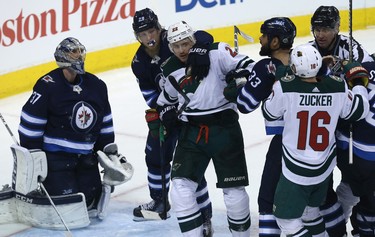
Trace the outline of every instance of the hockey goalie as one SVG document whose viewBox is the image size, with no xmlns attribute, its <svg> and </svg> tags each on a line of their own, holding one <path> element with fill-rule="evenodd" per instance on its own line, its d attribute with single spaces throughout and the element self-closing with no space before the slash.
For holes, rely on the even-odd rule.
<svg viewBox="0 0 375 237">
<path fill-rule="evenodd" d="M 133 174 L 133 166 L 119 153 L 116 143 L 111 108 L 108 98 L 108 91 L 105 82 L 93 74 L 85 71 L 84 64 L 86 53 L 86 48 L 77 38 L 69 37 L 61 41 L 56 48 L 54 55 L 58 67 L 39 78 L 36 82 L 29 98 L 22 107 L 18 132 L 20 143 L 11 147 L 14 158 L 12 190 L 7 189 L 3 192 L 5 197 L 0 203 L 0 210 L 16 210 L 9 214 L 0 215 L 0 219 L 11 219 L 38 227 L 57 229 L 79 228 L 89 225 L 89 216 L 104 219 L 112 188 L 129 180 Z M 99 162 L 104 169 L 102 176 L 99 168 Z"/>
<path fill-rule="evenodd" d="M 45 152 L 40 150 L 29 150 L 18 145 L 12 145 L 11 149 L 14 159 L 14 165 L 12 181 L 12 187 L 5 184 L 0 192 L 0 224 L 19 222 L 36 227 L 61 230 L 68 228 L 73 229 L 85 227 L 90 224 L 90 217 L 96 217 L 100 219 L 104 219 L 109 201 L 111 192 L 114 186 L 124 183 L 131 179 L 134 170 L 129 162 L 122 163 L 118 156 L 111 155 L 117 148 L 116 144 L 111 144 L 102 151 L 97 151 L 97 158 L 103 169 L 103 179 L 101 193 L 98 200 L 88 204 L 84 194 L 80 192 L 64 195 L 50 196 L 43 186 L 43 182 L 47 176 L 47 161 Z"/>
</svg>

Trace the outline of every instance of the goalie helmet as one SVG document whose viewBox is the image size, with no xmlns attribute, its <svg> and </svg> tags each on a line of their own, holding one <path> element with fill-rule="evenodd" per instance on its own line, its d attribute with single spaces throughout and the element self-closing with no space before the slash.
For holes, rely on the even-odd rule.
<svg viewBox="0 0 375 237">
<path fill-rule="evenodd" d="M 86 51 L 85 46 L 80 43 L 77 39 L 72 37 L 67 37 L 69 38 L 64 39 L 56 48 L 54 55 L 57 65 L 61 68 L 68 68 L 79 74 L 84 74 L 85 72 L 84 68 L 84 64 L 86 53 Z"/>
<path fill-rule="evenodd" d="M 290 66 L 294 74 L 300 77 L 304 78 L 308 78 L 315 77 L 318 73 L 318 72 L 322 65 L 322 57 L 319 52 L 316 48 L 310 45 L 306 44 L 302 45 L 300 45 L 294 48 L 291 53 L 290 58 Z"/>
<path fill-rule="evenodd" d="M 270 40 L 275 37 L 279 38 L 280 42 L 280 48 L 283 48 L 288 49 L 292 47 L 296 33 L 296 28 L 294 24 L 289 18 L 285 17 L 276 17 L 266 20 L 261 26 L 261 30 L 260 28 L 261 33 L 267 35 L 269 39 Z"/>
<path fill-rule="evenodd" d="M 311 29 L 313 30 L 317 27 L 327 27 L 332 29 L 336 29 L 338 30 L 340 23 L 340 18 L 338 9 L 334 6 L 320 6 L 314 13 L 311 19 Z"/>
<path fill-rule="evenodd" d="M 157 15 L 150 9 L 146 8 L 141 10 L 135 12 L 135 13 L 132 26 L 135 34 L 152 28 L 161 29 L 161 27 L 159 23 Z"/>
</svg>

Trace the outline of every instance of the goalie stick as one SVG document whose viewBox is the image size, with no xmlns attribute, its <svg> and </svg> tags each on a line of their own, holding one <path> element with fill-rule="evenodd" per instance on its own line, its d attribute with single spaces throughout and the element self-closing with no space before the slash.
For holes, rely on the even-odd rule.
<svg viewBox="0 0 375 237">
<path fill-rule="evenodd" d="M 66 230 L 66 235 L 67 237 L 71 237 L 73 236 L 71 232 L 59 211 L 58 210 L 50 196 L 42 183 L 43 182 L 39 182 L 40 186 L 42 190 L 46 195 L 50 203 L 56 212 L 60 219 Z M 5 120 L 1 113 L 0 112 L 0 117 L 4 125 L 8 131 L 10 135 L 15 143 L 15 144 L 19 145 L 19 143 L 18 141 L 12 132 Z"/>
</svg>

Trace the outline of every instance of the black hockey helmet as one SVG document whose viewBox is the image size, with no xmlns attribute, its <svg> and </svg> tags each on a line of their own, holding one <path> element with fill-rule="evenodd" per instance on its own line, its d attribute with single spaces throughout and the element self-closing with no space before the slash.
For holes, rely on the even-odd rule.
<svg viewBox="0 0 375 237">
<path fill-rule="evenodd" d="M 261 25 L 261 29 L 260 30 L 262 34 L 266 34 L 270 40 L 275 37 L 279 38 L 280 44 L 280 48 L 283 48 L 288 49 L 292 47 L 296 33 L 296 28 L 294 24 L 289 18 L 285 17 L 275 17 L 267 20 Z"/>
<path fill-rule="evenodd" d="M 143 9 L 135 12 L 135 13 L 132 26 L 135 33 L 138 33 L 145 30 L 150 29 L 155 27 L 157 29 L 161 29 L 161 27 L 159 23 L 157 15 L 150 9 L 149 8 L 145 8 Z"/>
<path fill-rule="evenodd" d="M 334 6 L 320 6 L 314 13 L 311 19 L 311 29 L 314 30 L 314 28 L 319 27 L 328 27 L 332 29 L 338 28 L 340 24 L 340 17 L 338 9 Z"/>
</svg>

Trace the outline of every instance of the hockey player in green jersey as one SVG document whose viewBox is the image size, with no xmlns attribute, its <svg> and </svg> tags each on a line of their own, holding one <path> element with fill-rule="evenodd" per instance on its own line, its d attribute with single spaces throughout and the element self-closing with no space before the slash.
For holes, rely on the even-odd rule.
<svg viewBox="0 0 375 237">
<path fill-rule="evenodd" d="M 290 67 L 294 74 L 280 78 L 273 86 L 273 92 L 263 104 L 262 109 L 264 117 L 270 121 L 283 117 L 285 122 L 282 138 L 283 150 L 282 173 L 275 193 L 274 212 L 279 227 L 286 236 L 327 236 L 324 223 L 319 213 L 319 207 L 324 201 L 332 172 L 336 164 L 336 155 L 335 130 L 339 118 L 351 121 L 356 121 L 365 117 L 369 111 L 368 96 L 366 88 L 368 81 L 368 76 L 365 69 L 358 63 L 350 63 L 345 65 L 346 77 L 349 86 L 354 88 L 350 91 L 344 80 L 335 76 L 329 76 L 317 77 L 317 73 L 322 65 L 322 58 L 319 52 L 312 45 L 300 45 L 291 51 Z"/>
<path fill-rule="evenodd" d="M 228 225 L 233 237 L 250 237 L 250 217 L 249 198 L 245 188 L 248 184 L 248 177 L 242 132 L 239 124 L 236 104 L 227 100 L 222 93 L 227 84 L 225 78 L 227 73 L 234 69 L 244 68 L 251 70 L 254 62 L 248 56 L 237 54 L 226 43 L 212 43 L 209 52 L 211 65 L 207 76 L 202 79 L 191 76 L 185 67 L 188 53 L 195 41 L 193 30 L 186 22 L 180 22 L 168 27 L 168 38 L 170 49 L 175 54 L 162 65 L 163 75 L 167 80 L 163 91 L 158 99 L 160 115 L 163 124 L 166 128 L 167 134 L 175 113 L 172 106 L 179 101 L 180 119 L 182 123 L 182 130 L 179 136 L 172 167 L 171 199 L 173 203 L 173 209 L 177 217 L 183 236 L 199 237 L 204 236 L 202 224 L 202 218 L 195 197 L 195 190 L 203 177 L 211 158 L 214 165 L 217 177 L 217 187 L 222 189 L 227 212 Z"/>
</svg>

